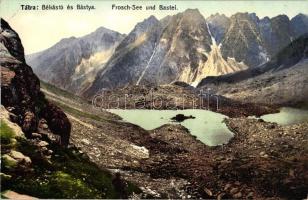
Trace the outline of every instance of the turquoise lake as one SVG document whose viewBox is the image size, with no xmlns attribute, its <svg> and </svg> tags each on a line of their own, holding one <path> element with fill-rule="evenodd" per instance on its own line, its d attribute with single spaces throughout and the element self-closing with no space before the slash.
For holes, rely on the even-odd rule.
<svg viewBox="0 0 308 200">
<path fill-rule="evenodd" d="M 281 125 L 287 125 L 308 121 L 308 110 L 293 108 L 288 107 L 285 107 L 281 108 L 279 113 L 269 114 L 261 116 L 260 118 L 268 122 L 275 122 Z"/>
<path fill-rule="evenodd" d="M 170 118 L 174 117 L 178 114 L 183 114 L 187 116 L 191 115 L 195 117 L 195 119 L 187 119 L 180 123 L 189 130 L 191 134 L 196 136 L 199 140 L 206 144 L 210 146 L 214 146 L 227 143 L 233 136 L 233 134 L 227 127 L 225 123 L 223 123 L 224 118 L 228 118 L 225 115 L 205 110 L 192 109 L 182 110 L 131 110 L 111 109 L 107 111 L 119 115 L 124 121 L 135 124 L 147 130 L 152 130 L 161 126 L 165 124 L 179 123 L 180 122 L 172 122 Z"/>
<path fill-rule="evenodd" d="M 147 130 L 152 130 L 157 128 L 165 124 L 179 123 L 188 129 L 192 135 L 195 135 L 199 140 L 205 144 L 210 146 L 214 146 L 228 143 L 229 140 L 233 137 L 233 133 L 229 130 L 223 120 L 228 117 L 222 114 L 206 110 L 197 109 L 177 110 L 147 110 L 143 109 L 135 110 L 109 109 L 108 111 L 118 115 L 125 121 L 139 126 Z M 308 121 L 308 110 L 304 110 L 284 107 L 285 108 L 281 108 L 279 113 L 269 114 L 261 116 L 260 118 L 266 121 L 271 122 L 275 122 L 281 125 L 288 125 L 305 121 Z M 187 119 L 182 122 L 174 122 L 170 119 L 178 114 L 184 114 L 186 117 L 191 115 L 195 117 L 195 119 Z"/>
</svg>

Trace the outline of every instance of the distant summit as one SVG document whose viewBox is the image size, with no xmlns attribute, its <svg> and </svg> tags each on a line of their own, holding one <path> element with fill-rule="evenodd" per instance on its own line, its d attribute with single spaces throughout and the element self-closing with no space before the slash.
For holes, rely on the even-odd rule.
<svg viewBox="0 0 308 200">
<path fill-rule="evenodd" d="M 260 19 L 255 13 L 237 13 L 229 17 L 217 13 L 205 19 L 198 9 L 188 9 L 183 12 L 158 20 L 153 15 L 138 23 L 128 35 L 124 35 L 102 28 L 87 36 L 66 41 L 67 45 L 61 42 L 42 52 L 28 56 L 27 59 L 34 67 L 35 72 L 45 81 L 79 95 L 90 97 L 102 88 L 114 88 L 129 85 L 154 85 L 167 84 L 177 81 L 185 82 L 192 85 L 196 85 L 203 79 L 209 76 L 219 76 L 261 66 L 273 59 L 279 52 L 303 34 L 308 33 L 308 15 L 300 14 L 291 19 L 284 15 L 279 15 L 271 18 L 265 17 Z"/>
</svg>

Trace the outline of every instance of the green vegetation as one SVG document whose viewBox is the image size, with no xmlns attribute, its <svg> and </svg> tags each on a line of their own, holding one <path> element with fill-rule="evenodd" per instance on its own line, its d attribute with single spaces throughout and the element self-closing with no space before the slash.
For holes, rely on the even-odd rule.
<svg viewBox="0 0 308 200">
<path fill-rule="evenodd" d="M 3 121 L 5 120 L 1 120 L 0 123 L 0 128 L 1 140 L 1 144 L 5 144 L 3 145 L 9 144 L 11 143 L 11 139 L 13 139 L 15 134 L 14 135 L 14 131 Z"/>
<path fill-rule="evenodd" d="M 2 162 L 1 163 L 3 166 L 3 168 L 8 169 L 12 169 L 16 167 L 17 165 L 17 161 L 13 159 L 9 156 L 7 155 L 3 155 L 1 158 Z"/>
<path fill-rule="evenodd" d="M 81 111 L 71 107 L 59 102 L 54 102 L 56 101 L 48 100 L 58 106 L 66 112 L 71 113 L 69 114 L 75 115 L 79 117 L 89 118 L 97 121 L 105 121 L 108 119 L 105 119 L 97 115 L 92 114 L 85 112 Z"/>
<path fill-rule="evenodd" d="M 48 94 L 47 93 L 46 97 L 49 101 L 58 106 L 66 112 L 76 117 L 81 117 L 103 122 L 107 121 L 111 121 L 110 119 L 105 117 L 105 116 L 93 114 L 94 113 L 87 112 L 84 108 L 82 111 L 75 108 L 65 103 L 64 104 L 65 100 L 63 101 L 54 97 L 52 98 L 48 98 Z M 73 94 L 49 84 L 42 81 L 41 80 L 41 84 L 42 88 L 54 94 L 59 96 L 64 97 L 67 99 L 72 100 L 81 106 L 91 106 L 91 103 Z"/>
<path fill-rule="evenodd" d="M 83 102 L 85 102 L 85 100 L 69 92 L 52 85 L 41 80 L 40 82 L 41 88 L 51 92 L 55 94 L 69 99 L 73 99 Z"/>
<path fill-rule="evenodd" d="M 21 194 L 26 194 L 35 197 L 40 198 L 95 199 L 106 198 L 111 199 L 120 197 L 119 193 L 112 183 L 113 177 L 111 173 L 98 167 L 96 164 L 90 161 L 86 154 L 80 153 L 78 149 L 74 147 L 68 148 L 63 148 L 57 145 L 50 143 L 48 149 L 53 151 L 51 158 L 47 159 L 38 148 L 38 147 L 24 138 L 15 138 L 13 130 L 1 119 L 1 149 L 4 154 L 1 159 L 1 168 L 2 176 L 11 178 L 1 178 L 1 191 L 11 190 Z M 65 111 L 77 117 L 84 117 L 99 121 L 109 120 L 108 119 L 88 112 L 83 112 L 63 103 L 57 102 L 53 102 Z M 11 156 L 5 155 L 13 149 L 31 158 L 32 163 L 31 166 L 24 166 L 20 163 L 14 163 Z M 42 83 L 42 87 L 54 93 L 71 99 L 78 100 L 76 96 L 48 84 Z M 128 183 L 128 194 L 137 193 L 141 192 L 139 188 L 131 183 Z M 39 105 L 38 110 L 45 103 L 43 98 Z"/>
<path fill-rule="evenodd" d="M 58 146 L 51 144 L 50 148 L 55 152 L 49 162 L 42 158 L 39 152 L 34 150 L 38 147 L 31 144 L 26 140 L 22 139 L 18 139 L 18 143 L 17 150 L 30 157 L 32 161 L 32 166 L 33 170 L 26 172 L 15 171 L 15 172 L 5 170 L 4 173 L 11 175 L 12 179 L 1 182 L 2 190 L 10 189 L 19 193 L 26 194 L 40 198 L 90 198 L 119 198 L 117 191 L 112 184 L 113 177 L 108 171 L 100 169 L 98 166 L 91 162 L 85 154 L 79 153 L 77 148 L 64 149 Z M 128 193 L 139 193 L 141 190 L 129 182 Z"/>
<path fill-rule="evenodd" d="M 80 117 L 89 118 L 98 121 L 104 121 L 107 119 L 102 119 L 102 117 L 97 115 L 92 114 L 76 109 L 58 101 L 55 101 L 51 99 L 48 99 L 48 100 L 61 108 L 65 111 L 73 115 L 77 115 L 75 116 Z M 46 90 L 57 95 L 64 97 L 68 99 L 73 99 L 80 103 L 89 104 L 85 100 L 73 94 L 45 82 L 41 81 L 41 87 Z"/>
<path fill-rule="evenodd" d="M 1 199 L 8 199 L 4 196 L 3 195 L 8 191 L 1 191 Z"/>
</svg>

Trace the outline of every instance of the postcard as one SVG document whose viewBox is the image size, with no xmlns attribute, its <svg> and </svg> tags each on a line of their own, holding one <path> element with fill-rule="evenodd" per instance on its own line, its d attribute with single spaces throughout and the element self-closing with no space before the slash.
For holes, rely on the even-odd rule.
<svg viewBox="0 0 308 200">
<path fill-rule="evenodd" d="M 1 198 L 18 199 L 306 199 L 308 194 L 308 176 L 307 172 L 308 148 L 308 0 L 229 0 L 131 0 L 52 0 L 0 0 L 1 122 Z"/>
</svg>

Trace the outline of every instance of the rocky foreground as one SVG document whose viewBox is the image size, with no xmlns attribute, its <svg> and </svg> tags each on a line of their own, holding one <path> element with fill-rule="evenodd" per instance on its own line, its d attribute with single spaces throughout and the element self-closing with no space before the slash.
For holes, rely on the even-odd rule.
<svg viewBox="0 0 308 200">
<path fill-rule="evenodd" d="M 152 137 L 162 140 L 170 147 L 166 149 L 162 149 L 163 154 L 155 153 L 148 159 L 143 161 L 140 171 L 149 173 L 152 178 L 164 178 L 171 179 L 175 177 L 181 178 L 189 182 L 182 189 L 190 195 L 185 197 L 200 198 L 216 198 L 220 199 L 225 198 L 264 198 L 271 197 L 292 199 L 305 198 L 307 194 L 307 184 L 308 178 L 306 173 L 307 167 L 307 143 L 308 123 L 284 127 L 271 123 L 263 122 L 255 119 L 237 118 L 225 120 L 229 127 L 235 132 L 235 136 L 229 144 L 213 148 L 206 147 L 189 134 L 186 129 L 180 126 L 165 126 L 155 130 L 151 134 Z"/>
<path fill-rule="evenodd" d="M 275 123 L 271 123 L 256 119 L 250 119 L 245 117 L 231 118 L 226 119 L 225 122 L 234 133 L 234 138 L 226 145 L 214 147 L 208 147 L 190 134 L 188 130 L 180 125 L 165 125 L 154 130 L 147 131 L 135 125 L 124 122 L 114 114 L 94 109 L 91 105 L 83 104 L 68 104 L 66 98 L 59 98 L 50 93 L 48 97 L 67 112 L 72 125 L 71 143 L 75 144 L 81 152 L 86 153 L 90 159 L 103 168 L 107 168 L 112 172 L 120 172 L 125 179 L 138 185 L 142 191 L 138 196 L 144 198 L 207 198 L 214 199 L 237 198 L 274 198 L 301 199 L 306 197 L 307 193 L 307 147 L 308 122 L 287 126 L 281 126 Z"/>
</svg>

